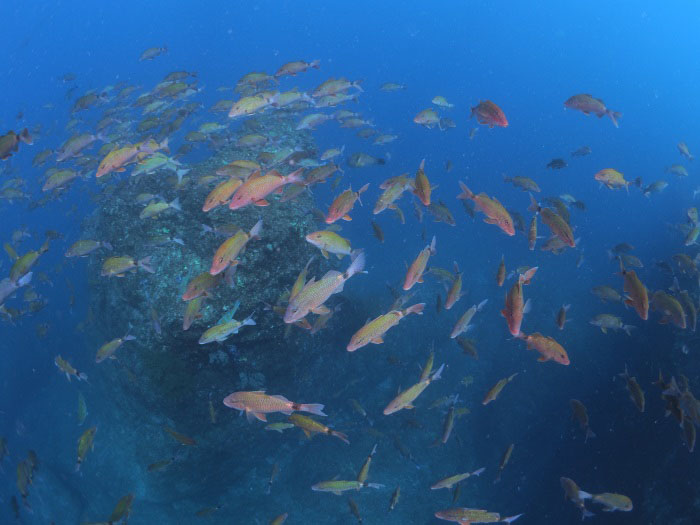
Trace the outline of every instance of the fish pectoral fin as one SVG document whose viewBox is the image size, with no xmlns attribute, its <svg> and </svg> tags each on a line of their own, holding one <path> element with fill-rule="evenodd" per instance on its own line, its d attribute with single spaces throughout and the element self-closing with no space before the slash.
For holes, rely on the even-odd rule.
<svg viewBox="0 0 700 525">
<path fill-rule="evenodd" d="M 304 429 L 302 429 L 303 432 L 308 439 L 311 439 L 312 435 L 311 434 L 308 430 Z"/>
<path fill-rule="evenodd" d="M 338 253 L 336 254 L 335 254 L 338 259 L 343 259 L 344 255 L 345 254 Z"/>
<path fill-rule="evenodd" d="M 322 315 L 324 315 L 330 313 L 330 312 L 329 308 L 324 305 L 321 305 L 317 307 L 310 310 L 315 314 Z"/>
<path fill-rule="evenodd" d="M 276 189 L 273 193 L 278 195 L 283 193 L 283 187 L 279 187 L 281 188 Z"/>
<path fill-rule="evenodd" d="M 339 491 L 333 491 L 333 495 L 334 494 L 338 496 L 340 496 L 343 494 Z"/>
<path fill-rule="evenodd" d="M 374 344 L 382 344 L 384 341 L 381 335 L 370 340 L 371 343 Z"/>
<path fill-rule="evenodd" d="M 485 217 L 483 220 L 485 223 L 490 224 L 497 224 L 497 221 L 494 219 L 489 217 Z"/>
<path fill-rule="evenodd" d="M 550 358 L 545 356 L 541 356 L 538 358 L 538 362 L 545 362 L 549 360 L 550 360 Z"/>
<path fill-rule="evenodd" d="M 601 327 L 601 329 L 602 333 L 607 334 L 607 328 L 605 327 Z"/>
<path fill-rule="evenodd" d="M 269 206 L 269 202 L 268 201 L 264 199 L 260 199 L 260 200 L 254 202 L 253 204 L 256 206 L 264 207 L 265 206 Z"/>
<path fill-rule="evenodd" d="M 342 216 L 342 219 L 346 221 L 352 221 L 352 219 L 349 215 L 345 214 L 347 215 Z"/>
<path fill-rule="evenodd" d="M 328 259 L 329 257 L 329 255 L 327 251 L 325 250 L 321 250 L 321 252 L 324 258 Z"/>
<path fill-rule="evenodd" d="M 123 167 L 119 167 L 121 168 L 117 168 L 113 171 L 119 172 L 123 172 L 127 170 Z"/>
<path fill-rule="evenodd" d="M 267 422 L 266 415 L 263 413 L 261 413 L 249 411 L 250 412 L 246 412 L 246 415 L 251 414 L 251 416 L 256 418 L 261 421 L 266 422 Z"/>
<path fill-rule="evenodd" d="M 410 404 L 404 406 L 405 409 L 414 409 L 415 407 L 414 405 Z"/>
</svg>

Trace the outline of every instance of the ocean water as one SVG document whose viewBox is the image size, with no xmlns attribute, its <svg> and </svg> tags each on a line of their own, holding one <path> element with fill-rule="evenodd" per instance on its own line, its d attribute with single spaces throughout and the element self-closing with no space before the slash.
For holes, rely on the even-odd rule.
<svg viewBox="0 0 700 525">
<path fill-rule="evenodd" d="M 129 523 L 267 523 L 286 512 L 288 524 L 356 523 L 347 499 L 355 501 L 363 523 L 441 523 L 434 513 L 453 507 L 486 509 L 525 524 L 578 523 L 582 514 L 564 495 L 559 478 L 572 478 L 585 492 L 624 494 L 634 503 L 630 511 L 604 512 L 601 503 L 584 501 L 594 523 L 700 524 L 697 460 L 655 382 L 659 376 L 689 379 L 683 412 L 688 426 L 697 407 L 687 393 L 700 388 L 698 342 L 693 330 L 660 322 L 663 308 L 650 309 L 648 321 L 620 303 L 602 303 L 590 290 L 598 284 L 624 291 L 618 263 L 608 250 L 628 242 L 644 267 L 634 269 L 650 294 L 671 289 L 675 277 L 698 307 L 698 269 L 682 270 L 673 255 L 697 256 L 696 244 L 684 242 L 695 225 L 687 218 L 699 184 L 696 164 L 678 154 L 680 141 L 697 153 L 698 7 L 690 3 L 414 2 L 99 3 L 76 1 L 39 4 L 11 3 L 3 7 L 0 134 L 27 128 L 34 139 L 0 163 L 0 240 L 21 256 L 51 240 L 33 267 L 32 283 L 6 299 L 0 314 L 0 435 L 7 440 L 7 454 L 0 448 L 0 523 L 53 524 L 107 522 L 121 496 L 133 495 Z M 314 254 L 308 278 L 349 267 L 349 258 L 325 260 L 303 237 L 327 226 L 316 218 L 344 190 L 370 184 L 338 232 L 366 255 L 365 273 L 354 276 L 326 304 L 337 311 L 318 334 L 286 324 L 271 308 Z M 324 150 L 345 147 L 335 161 L 343 170 L 286 203 L 271 195 L 271 206 L 201 212 L 202 202 L 221 177 L 203 181 L 227 161 L 265 159 L 258 154 L 292 148 L 296 156 L 275 166 L 284 175 L 303 165 L 307 174 Z M 529 251 L 526 233 L 507 236 L 478 210 L 472 218 L 457 198 L 460 180 L 531 221 L 529 194 L 504 181 L 504 177 L 531 177 L 541 188 L 536 200 L 570 194 L 586 208 L 568 207 L 576 247 L 557 255 L 540 249 L 552 233 L 539 217 L 537 248 Z M 251 116 L 231 119 L 209 109 L 220 100 L 237 100 L 254 90 L 233 88 L 247 72 L 275 73 L 284 63 L 319 60 L 319 67 L 266 84 L 271 91 L 312 91 L 332 76 L 358 81 L 357 98 L 337 107 L 282 109 L 272 106 Z M 429 271 L 403 307 L 425 302 L 424 315 L 409 315 L 385 334 L 383 343 L 348 352 L 345 346 L 365 322 L 387 312 L 400 294 L 407 268 L 435 235 L 437 245 L 428 269 L 461 269 L 464 295 L 450 311 L 435 306 L 446 299 L 445 285 Z M 251 239 L 231 287 L 219 282 L 206 304 L 203 319 L 182 331 L 183 293 L 189 280 L 209 268 L 214 251 L 226 238 L 201 231 L 232 222 L 247 231 L 262 218 L 261 240 Z M 328 417 L 315 419 L 348 435 L 350 444 L 323 434 L 307 439 L 298 427 L 278 433 L 222 404 L 227 394 L 260 389 L 302 403 L 323 403 Z M 502 257 L 509 274 L 520 267 L 539 267 L 524 296 L 532 301 L 521 331 L 552 336 L 567 350 L 570 365 L 538 361 L 539 354 L 511 335 L 500 313 L 518 272 L 498 287 L 495 274 Z M 98 151 L 107 142 L 120 147 L 150 138 L 169 139 L 170 154 L 187 173 L 180 187 L 168 170 L 131 178 L 133 167 L 97 179 Z M 391 210 L 372 215 L 382 181 L 406 172 L 412 181 L 423 158 L 434 201 L 450 209 L 456 225 L 436 222 L 409 190 L 397 202 L 406 224 Z M 331 119 L 310 132 L 293 129 L 305 115 L 355 111 L 375 129 L 399 138 L 380 147 Z M 154 95 L 157 126 L 146 132 L 137 128 L 148 116 L 134 103 L 173 71 L 187 71 L 191 92 L 177 96 Z M 381 411 L 398 394 L 417 382 L 430 352 L 443 374 L 416 399 L 415 408 L 386 416 Z M 239 321 L 251 314 L 256 322 L 221 344 L 197 345 L 198 338 L 239 300 Z M 34 159 L 43 150 L 57 151 L 74 133 L 94 133 L 105 115 L 115 119 L 82 155 L 59 163 L 52 152 L 41 166 Z M 101 265 L 110 255 L 151 256 L 155 274 L 138 270 L 118 279 L 100 276 Z M 354 479 L 375 444 L 368 481 L 383 485 L 337 495 L 311 490 L 314 483 Z M 622 114 L 618 124 L 563 107 L 564 100 L 586 92 Z M 458 317 L 486 299 L 466 336 L 476 343 L 478 359 L 465 355 L 449 335 Z M 147 192 L 182 201 L 182 211 L 168 210 L 153 219 L 139 219 L 138 194 Z M 472 106 L 490 99 L 506 114 L 509 126 L 488 128 L 469 116 Z M 64 254 L 79 238 L 106 241 L 115 246 L 76 260 Z M 64 189 L 42 192 L 50 168 L 74 169 L 80 176 Z M 456 123 L 455 129 L 425 128 L 412 120 L 429 106 Z M 447 443 L 436 445 L 450 406 L 434 402 L 456 394 L 459 415 Z M 440 478 L 484 467 L 484 473 L 461 482 L 459 492 L 429 489 Z M 596 437 L 587 440 L 570 412 L 569 399 L 582 400 Z M 602 188 L 593 175 L 612 167 L 632 182 L 627 189 Z M 602 332 L 588 321 L 602 313 L 613 314 L 635 330 Z M 103 363 L 94 362 L 98 347 L 128 332 L 136 336 Z M 626 366 L 646 395 L 643 413 L 630 399 L 622 373 Z M 23 498 L 18 475 L 31 449 L 39 460 Z M 76 473 L 79 437 L 96 426 L 94 442 Z M 54 363 L 59 354 L 89 379 L 68 381 Z M 484 395 L 497 381 L 517 373 L 495 402 L 482 405 Z M 246 149 L 235 142 L 251 131 L 267 136 L 268 144 Z M 195 143 L 186 136 L 212 121 L 225 127 Z M 91 91 L 102 96 L 89 109 L 71 113 L 75 100 Z M 347 161 L 361 151 L 384 163 L 355 169 Z M 0 278 L 8 277 L 15 262 L 9 253 L 1 253 Z M 659 179 L 669 183 L 663 191 L 645 196 L 640 189 Z M 563 331 L 554 319 L 562 304 L 571 304 Z M 138 58 L 153 45 L 168 50 L 150 61 Z M 162 429 L 171 428 L 197 442 L 186 446 Z M 78 394 L 84 397 L 88 413 L 82 425 L 78 420 Z M 502 456 L 511 443 L 514 451 L 495 484 Z M 153 246 L 156 233 L 183 240 Z M 439 109 L 430 100 L 442 95 L 455 107 Z M 666 168 L 683 164 L 689 175 L 677 177 Z M 563 170 L 545 167 L 556 157 L 566 160 Z M 390 93 L 379 89 L 388 81 L 405 87 Z M 153 331 L 152 308 L 161 320 L 161 334 Z M 372 220 L 383 230 L 384 243 L 373 235 Z M 395 487 L 400 487 L 399 502 L 388 510 Z M 589 156 L 571 156 L 581 146 L 590 146 Z M 117 95 L 126 86 L 136 87 L 128 97 Z M 181 116 L 180 129 L 163 129 Z M 268 422 L 287 422 L 278 412 Z"/>
</svg>

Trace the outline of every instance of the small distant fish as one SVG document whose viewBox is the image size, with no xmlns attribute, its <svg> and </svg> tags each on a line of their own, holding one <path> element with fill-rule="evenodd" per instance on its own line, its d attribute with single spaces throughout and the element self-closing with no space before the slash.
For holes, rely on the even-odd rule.
<svg viewBox="0 0 700 525">
<path fill-rule="evenodd" d="M 592 151 L 590 147 L 588 146 L 582 146 L 571 153 L 572 158 L 573 157 L 581 157 L 589 155 Z"/>
<path fill-rule="evenodd" d="M 562 169 L 568 166 L 568 165 L 565 160 L 564 160 L 560 158 L 555 158 L 550 161 L 546 166 L 547 168 L 554 169 Z"/>
</svg>

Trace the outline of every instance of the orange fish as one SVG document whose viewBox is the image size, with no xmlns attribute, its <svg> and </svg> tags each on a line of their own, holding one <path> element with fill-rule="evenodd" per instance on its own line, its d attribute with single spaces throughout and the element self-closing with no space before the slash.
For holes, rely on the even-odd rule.
<svg viewBox="0 0 700 525">
<path fill-rule="evenodd" d="M 501 287 L 503 286 L 506 276 L 506 269 L 504 260 L 504 256 L 503 255 L 497 271 L 496 280 L 498 286 Z"/>
<path fill-rule="evenodd" d="M 530 306 L 529 300 L 524 304 L 522 287 L 525 281 L 525 275 L 520 275 L 518 279 L 513 285 L 507 294 L 505 300 L 505 308 L 500 312 L 506 320 L 511 335 L 517 336 L 521 333 L 520 330 L 524 314 L 529 312 Z"/>
<path fill-rule="evenodd" d="M 626 294 L 626 298 L 623 303 L 634 308 L 642 320 L 648 320 L 649 302 L 647 289 L 637 276 L 635 271 L 625 269 L 621 259 L 619 259 L 620 269 L 620 273 L 623 277 L 624 281 L 623 290 Z"/>
<path fill-rule="evenodd" d="M 331 224 L 342 218 L 343 220 L 348 221 L 352 220 L 348 214 L 352 209 L 357 200 L 362 205 L 360 198 L 361 194 L 365 192 L 369 187 L 369 183 L 366 183 L 358 192 L 353 192 L 351 187 L 336 197 L 330 207 L 327 215 L 325 219 L 325 224 Z"/>
<path fill-rule="evenodd" d="M 416 282 L 421 283 L 423 282 L 423 274 L 426 268 L 430 256 L 436 254 L 436 238 L 435 235 L 432 239 L 431 244 L 425 247 L 419 254 L 408 269 L 406 275 L 403 290 L 410 290 Z"/>
<path fill-rule="evenodd" d="M 419 314 L 421 316 L 426 303 L 419 303 L 402 310 L 394 310 L 380 316 L 368 322 L 352 336 L 347 348 L 348 351 L 352 352 L 370 343 L 377 344 L 383 343 L 383 335 L 391 328 L 399 323 L 406 316 L 412 314 Z"/>
<path fill-rule="evenodd" d="M 570 226 L 563 218 L 552 209 L 540 206 L 530 193 L 531 204 L 527 210 L 540 214 L 544 223 L 549 227 L 553 234 L 561 240 L 565 245 L 572 247 L 576 247 L 576 241 Z M 534 241 L 532 241 L 533 250 L 534 248 Z"/>
<path fill-rule="evenodd" d="M 510 236 L 514 236 L 515 232 L 512 218 L 509 213 L 501 203 L 495 198 L 490 198 L 483 192 L 477 195 L 472 192 L 465 184 L 460 181 L 459 184 L 463 192 L 456 197 L 459 199 L 470 199 L 474 202 L 477 209 L 481 211 L 487 216 L 483 221 L 489 224 L 497 224 L 504 232 Z"/>
<path fill-rule="evenodd" d="M 236 266 L 239 262 L 237 257 L 245 247 L 249 240 L 254 239 L 258 239 L 262 228 L 262 220 L 259 220 L 251 229 L 249 233 L 240 230 L 235 234 L 222 243 L 215 253 L 209 273 L 213 276 L 218 274 L 227 269 L 229 265 Z"/>
<path fill-rule="evenodd" d="M 536 242 L 537 238 L 537 214 L 535 214 L 531 220 L 528 231 L 528 247 L 531 251 L 535 249 Z"/>
<path fill-rule="evenodd" d="M 296 411 L 308 412 L 320 416 L 327 416 L 323 411 L 324 404 L 302 404 L 293 402 L 280 395 L 266 395 L 264 391 L 242 391 L 230 394 L 223 401 L 225 406 L 241 411 L 244 411 L 249 421 L 254 417 L 262 421 L 267 421 L 265 414 L 279 412 L 289 416 Z"/>
<path fill-rule="evenodd" d="M 615 126 L 618 127 L 618 120 L 622 115 L 621 113 L 608 109 L 602 100 L 595 98 L 589 94 L 579 94 L 571 97 L 564 102 L 564 106 L 567 108 L 578 110 L 584 113 L 585 115 L 594 114 L 600 118 L 604 115 L 609 116 Z"/>
<path fill-rule="evenodd" d="M 234 178 L 229 179 L 220 183 L 212 190 L 206 198 L 203 206 L 202 211 L 207 212 L 220 205 L 227 203 L 231 197 L 243 183 L 242 179 Z"/>
<path fill-rule="evenodd" d="M 548 336 L 544 336 L 539 333 L 534 333 L 528 336 L 522 332 L 515 336 L 526 341 L 528 350 L 535 349 L 540 353 L 539 362 L 544 362 L 552 360 L 563 365 L 569 365 L 570 361 L 565 349 L 554 339 Z"/>
<path fill-rule="evenodd" d="M 265 198 L 272 193 L 281 193 L 284 186 L 291 183 L 300 184 L 304 184 L 304 177 L 302 176 L 303 168 L 301 168 L 285 176 L 281 175 L 277 170 L 272 170 L 263 175 L 253 173 L 238 189 L 232 196 L 229 206 L 230 209 L 235 210 L 251 204 L 258 206 L 266 206 L 270 204 Z"/>
<path fill-rule="evenodd" d="M 414 193 L 425 206 L 430 206 L 431 202 L 431 188 L 430 183 L 424 171 L 425 159 L 423 159 L 416 173 L 414 183 Z"/>
</svg>

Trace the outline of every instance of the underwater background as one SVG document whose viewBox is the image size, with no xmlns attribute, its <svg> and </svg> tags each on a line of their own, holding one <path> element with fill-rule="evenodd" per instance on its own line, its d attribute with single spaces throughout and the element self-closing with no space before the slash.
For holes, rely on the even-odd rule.
<svg viewBox="0 0 700 525">
<path fill-rule="evenodd" d="M 689 2 L 188 2 L 101 3 L 78 1 L 3 5 L 0 140 L 0 275 L 0 355 L 0 523 L 268 523 L 287 512 L 287 524 L 441 523 L 435 513 L 450 508 L 485 509 L 525 524 L 579 523 L 584 505 L 593 523 L 700 524 L 695 426 L 700 425 L 698 340 L 694 326 L 699 290 L 697 205 L 700 97 L 699 6 Z M 325 257 L 304 236 L 327 227 L 364 252 L 366 273 L 354 275 L 327 302 L 326 326 L 317 331 L 283 321 L 293 285 L 311 257 L 306 280 L 349 268 L 350 258 Z M 238 159 L 287 175 L 302 167 L 306 181 L 265 197 L 271 205 L 201 210 L 207 195 L 231 173 L 215 173 Z M 267 414 L 268 423 L 248 419 L 222 401 L 233 392 L 262 390 L 301 403 L 322 403 L 327 417 L 314 419 L 346 435 L 350 444 L 320 431 L 309 440 L 299 428 L 266 429 L 267 424 L 288 422 L 285 413 Z M 214 283 L 189 329 L 183 330 L 188 283 L 209 270 L 215 250 L 240 228 L 247 233 L 262 218 L 262 232 L 239 253 L 240 265 Z M 566 351 L 570 365 L 546 360 L 511 333 L 501 313 L 506 295 L 530 267 L 539 267 L 530 284 L 520 289 L 532 307 L 523 317 L 522 332 L 553 337 Z M 539 210 L 536 249 L 528 249 L 531 199 L 503 177 L 528 177 L 542 190 L 531 194 L 571 227 L 576 246 L 541 250 L 557 232 L 546 225 Z M 423 315 L 409 315 L 383 336 L 384 342 L 347 352 L 348 342 L 367 320 L 423 302 Z M 468 199 L 457 199 L 462 181 L 473 191 L 497 198 L 524 226 L 508 236 Z M 415 399 L 415 408 L 384 416 L 387 403 L 417 382 L 432 351 L 440 377 Z M 632 268 L 649 294 L 648 320 L 617 298 L 605 303 L 590 290 L 604 284 L 638 303 L 629 274 Z M 337 495 L 310 489 L 322 481 L 354 480 L 376 443 L 368 481 L 377 484 Z M 563 106 L 571 96 L 589 93 L 620 114 L 619 124 Z M 398 209 L 372 214 L 382 182 L 408 173 Z M 198 344 L 203 332 L 232 314 L 236 320 L 255 320 L 220 343 Z M 330 204 L 348 187 L 356 192 L 369 183 L 345 221 L 325 222 Z M 110 151 L 156 140 L 104 176 L 95 176 Z M 402 291 L 407 268 L 435 237 L 423 281 Z M 449 336 L 460 315 L 485 300 L 461 343 L 478 350 L 478 359 Z M 323 107 L 314 91 L 331 77 L 354 82 L 333 93 L 350 95 Z M 503 110 L 508 126 L 469 116 L 487 99 Z M 107 258 L 124 255 L 136 261 L 120 278 L 102 275 Z M 235 101 L 260 96 L 264 105 L 245 116 L 227 117 Z M 442 477 L 486 469 L 450 490 L 429 488 Z M 67 140 L 82 133 L 95 135 L 84 149 L 59 161 Z M 635 329 L 602 331 L 589 321 L 608 313 Z M 305 71 L 250 81 L 249 72 L 273 74 L 292 61 L 306 61 Z M 78 240 L 109 242 L 83 257 L 65 257 Z M 595 179 L 602 169 L 615 169 L 626 181 L 613 190 Z M 416 174 L 423 158 L 432 204 L 421 203 Z M 98 348 L 126 334 L 136 337 L 96 363 Z M 448 311 L 443 305 L 457 275 L 461 271 L 463 297 Z M 571 398 L 584 403 L 593 439 L 572 415 Z M 592 497 L 565 498 L 561 477 L 570 478 Z M 489 388 L 517 373 L 493 403 L 481 404 Z M 634 507 L 611 509 L 602 494 L 625 495 Z M 443 122 L 421 125 L 413 120 L 431 106 Z M 168 159 L 148 173 L 131 175 L 156 154 Z M 305 96 L 283 108 L 279 93 L 295 88 Z M 57 368 L 57 355 L 88 378 L 84 381 Z M 319 183 L 308 174 L 330 162 L 338 165 Z M 316 129 L 296 129 L 305 116 L 324 114 Z M 143 220 L 146 204 L 179 202 Z M 57 170 L 71 170 L 65 182 L 43 190 Z M 562 305 L 571 305 L 562 330 L 555 321 Z M 496 283 L 500 260 L 506 265 L 506 282 Z M 320 159 L 330 147 L 343 150 L 329 161 Z M 445 443 L 440 440 L 451 417 L 454 425 Z M 629 398 L 642 389 L 645 406 Z M 10 137 L 26 128 L 32 140 Z M 591 153 L 571 155 L 587 145 Z"/>
</svg>

